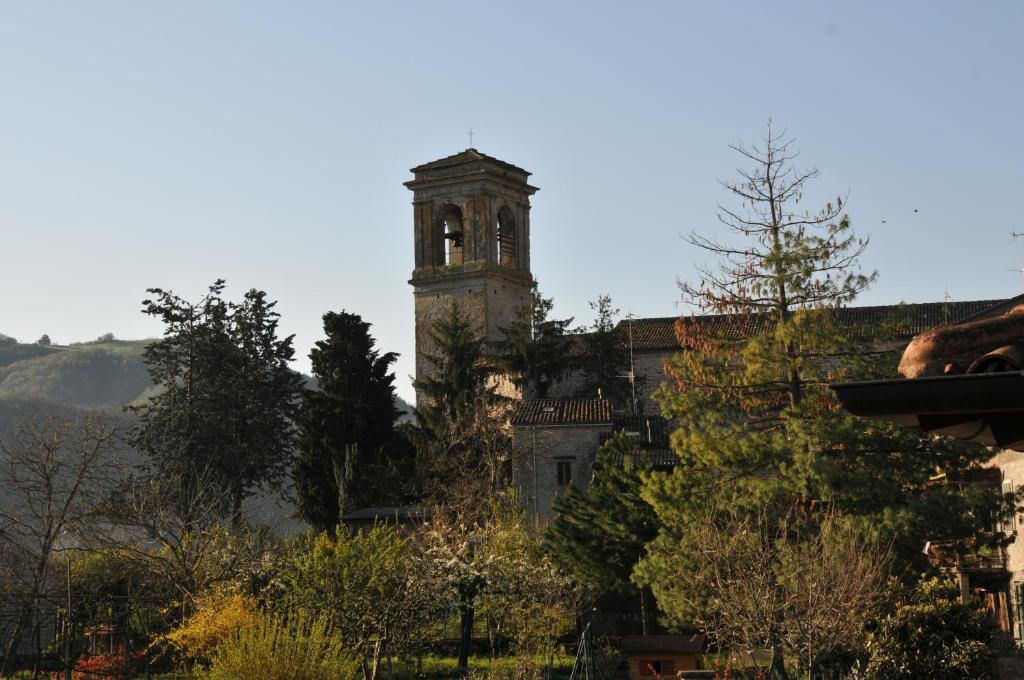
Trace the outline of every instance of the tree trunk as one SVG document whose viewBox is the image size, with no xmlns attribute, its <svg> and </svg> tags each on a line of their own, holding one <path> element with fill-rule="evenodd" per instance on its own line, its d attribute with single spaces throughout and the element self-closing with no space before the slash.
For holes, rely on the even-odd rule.
<svg viewBox="0 0 1024 680">
<path fill-rule="evenodd" d="M 33 623 L 32 632 L 33 654 L 33 678 L 39 678 L 41 673 L 42 648 L 41 639 L 41 625 L 38 599 L 33 608 Z"/>
<path fill-rule="evenodd" d="M 232 521 L 235 528 L 241 527 L 243 521 L 242 506 L 244 493 L 241 482 L 235 482 L 232 490 L 233 502 Z"/>
<path fill-rule="evenodd" d="M 790 680 L 785 667 L 784 654 L 780 645 L 776 641 L 772 645 L 772 659 L 766 676 L 772 680 Z"/>
<path fill-rule="evenodd" d="M 643 586 L 638 587 L 640 599 L 640 613 L 641 633 L 644 637 L 648 635 L 645 592 Z"/>
<path fill-rule="evenodd" d="M 474 607 L 471 602 L 460 606 L 460 641 L 458 661 L 458 669 L 464 672 L 468 670 L 468 662 L 473 624 L 474 616 Z"/>
<path fill-rule="evenodd" d="M 27 608 L 19 613 L 11 637 L 8 642 L 3 661 L 0 665 L 0 677 L 6 677 L 10 671 L 13 663 L 14 657 L 30 615 L 30 610 Z"/>
<path fill-rule="evenodd" d="M 376 680 L 378 674 L 380 657 L 383 641 L 379 637 L 375 642 L 373 647 L 372 660 L 369 678 L 369 680 Z"/>
</svg>

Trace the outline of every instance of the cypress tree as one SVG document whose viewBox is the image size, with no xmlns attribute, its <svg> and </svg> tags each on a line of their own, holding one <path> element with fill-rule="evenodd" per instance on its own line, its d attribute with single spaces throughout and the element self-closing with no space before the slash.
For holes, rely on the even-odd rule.
<svg viewBox="0 0 1024 680">
<path fill-rule="evenodd" d="M 402 440 L 394 431 L 400 413 L 395 406 L 394 375 L 390 370 L 398 355 L 393 352 L 380 353 L 370 332 L 370 325 L 357 314 L 327 312 L 322 318 L 326 339 L 317 341 L 309 356 L 320 389 L 306 393 L 303 403 L 301 422 L 300 453 L 294 472 L 299 509 L 303 518 L 319 530 L 333 529 L 345 512 L 368 505 L 388 505 L 401 498 L 403 478 L 398 472 L 406 458 Z"/>
</svg>

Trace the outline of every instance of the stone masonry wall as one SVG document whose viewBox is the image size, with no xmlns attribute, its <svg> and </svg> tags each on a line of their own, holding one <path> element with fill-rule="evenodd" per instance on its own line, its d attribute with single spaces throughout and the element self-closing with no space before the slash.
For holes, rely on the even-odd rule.
<svg viewBox="0 0 1024 680">
<path fill-rule="evenodd" d="M 542 523 L 547 523 L 553 516 L 551 507 L 556 497 L 565 493 L 569 487 L 558 485 L 557 462 L 568 462 L 571 467 L 571 484 L 578 489 L 585 489 L 592 476 L 594 457 L 599 445 L 600 435 L 610 429 L 608 425 L 587 426 L 515 427 L 513 434 L 514 447 L 517 453 L 514 469 L 514 480 L 520 491 L 528 513 Z"/>
<path fill-rule="evenodd" d="M 1018 607 L 1017 596 L 1016 584 L 1024 582 L 1024 515 L 1017 515 L 1009 526 L 1004 526 L 1005 531 L 1017 534 L 1018 538 L 1007 546 L 1007 569 L 1010 574 L 1010 607 L 1013 614 L 1014 637 L 1020 640 L 1020 627 L 1017 618 Z M 1007 450 L 999 453 L 989 461 L 989 465 L 999 467 L 1003 475 L 1003 492 L 1013 491 L 1017 493 L 1024 485 L 1024 453 Z"/>
<path fill-rule="evenodd" d="M 417 358 L 416 378 L 421 380 L 431 365 L 422 358 L 437 351 L 429 335 L 430 326 L 453 302 L 457 302 L 461 310 L 481 330 L 489 341 L 498 341 L 504 337 L 503 329 L 511 324 L 520 306 L 527 303 L 528 285 L 521 277 L 507 277 L 491 272 L 470 272 L 464 275 L 417 284 L 415 295 L 415 331 Z"/>
<path fill-rule="evenodd" d="M 635 352 L 633 360 L 634 370 L 637 376 L 637 399 L 642 415 L 660 415 L 660 407 L 651 397 L 665 380 L 663 365 L 665 359 L 671 357 L 674 352 L 668 351 L 656 351 L 654 352 Z M 586 375 L 579 371 L 574 371 L 550 390 L 549 394 L 550 398 L 597 398 L 598 394 L 591 394 L 586 388 Z"/>
</svg>

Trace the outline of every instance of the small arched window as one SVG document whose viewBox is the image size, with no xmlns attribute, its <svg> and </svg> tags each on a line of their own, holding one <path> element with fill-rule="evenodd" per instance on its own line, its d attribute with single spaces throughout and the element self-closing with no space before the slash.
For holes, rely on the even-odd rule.
<svg viewBox="0 0 1024 680">
<path fill-rule="evenodd" d="M 497 241 L 498 246 L 497 261 L 500 265 L 513 268 L 518 267 L 518 255 L 516 227 L 512 211 L 508 206 L 503 206 L 498 210 Z"/>
<path fill-rule="evenodd" d="M 438 220 L 439 251 L 438 264 L 447 266 L 454 265 L 461 265 L 463 261 L 463 242 L 464 236 L 462 212 L 458 207 L 452 204 L 447 204 L 441 209 Z"/>
</svg>

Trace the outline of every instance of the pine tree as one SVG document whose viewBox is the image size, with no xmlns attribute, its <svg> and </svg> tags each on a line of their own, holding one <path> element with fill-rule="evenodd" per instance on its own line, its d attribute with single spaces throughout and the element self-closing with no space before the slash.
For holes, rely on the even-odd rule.
<svg viewBox="0 0 1024 680">
<path fill-rule="evenodd" d="M 647 613 L 649 595 L 632 581 L 632 572 L 643 555 L 645 545 L 657 535 L 659 523 L 653 508 L 641 498 L 642 475 L 651 471 L 633 440 L 621 432 L 600 447 L 595 457 L 592 479 L 584 491 L 570 485 L 566 494 L 556 498 L 553 504 L 554 518 L 545 533 L 544 542 L 545 548 L 559 564 L 583 582 L 605 593 L 626 597 L 628 602 L 636 602 L 642 630 L 646 630 L 649 617 Z"/>
<path fill-rule="evenodd" d="M 504 485 L 512 445 L 504 422 L 508 401 L 496 392 L 497 365 L 487 351 L 487 344 L 480 330 L 456 303 L 452 303 L 429 329 L 429 340 L 434 351 L 424 354 L 432 368 L 424 378 L 414 383 L 418 396 L 416 410 L 417 424 L 414 435 L 417 451 L 417 474 L 422 493 L 429 499 L 452 505 L 479 503 Z"/>
<path fill-rule="evenodd" d="M 633 568 L 642 556 L 644 545 L 657 534 L 658 520 L 652 508 L 640 496 L 643 473 L 650 471 L 632 440 L 622 432 L 601 446 L 595 457 L 592 479 L 584 491 L 571 486 L 567 493 L 556 498 L 553 505 L 555 516 L 545 535 L 545 547 L 558 561 L 581 579 L 606 590 L 628 591 L 634 588 L 630 580 Z"/>
<path fill-rule="evenodd" d="M 519 309 L 516 318 L 505 331 L 506 337 L 501 346 L 500 364 L 506 373 L 512 377 L 528 398 L 546 398 L 553 384 L 564 378 L 570 366 L 570 326 L 573 319 L 552 319 L 553 300 L 542 295 L 535 281 L 530 296 L 529 304 Z"/>
<path fill-rule="evenodd" d="M 399 413 L 395 406 L 394 373 L 389 370 L 399 355 L 392 352 L 380 353 L 370 332 L 370 324 L 357 315 L 329 312 L 322 317 L 326 339 L 317 341 L 310 354 L 313 375 L 318 381 L 319 390 L 307 392 L 304 398 L 301 418 L 300 451 L 294 472 L 299 510 L 304 519 L 319 530 L 333 529 L 345 512 L 359 507 L 391 504 L 401 497 L 403 478 L 398 472 L 405 459 L 402 438 L 394 432 Z"/>
<path fill-rule="evenodd" d="M 580 359 L 578 365 L 584 376 L 583 394 L 591 398 L 599 396 L 611 400 L 616 408 L 632 410 L 636 407 L 632 402 L 633 393 L 628 377 L 630 362 L 629 348 L 626 341 L 616 329 L 616 320 L 620 312 L 608 295 L 599 295 L 597 299 L 589 303 L 595 314 L 595 319 L 583 338 L 584 355 Z"/>
<path fill-rule="evenodd" d="M 717 513 L 740 511 L 782 517 L 796 504 L 809 509 L 825 503 L 874 527 L 894 544 L 905 566 L 918 561 L 925 540 L 969 535 L 981 529 L 974 507 L 983 502 L 975 491 L 928 484 L 936 469 L 961 469 L 985 459 L 981 448 L 936 441 L 920 433 L 854 417 L 842 412 L 827 385 L 832 380 L 881 376 L 896 366 L 892 353 L 878 350 L 885 345 L 884 328 L 845 332 L 833 323 L 835 309 L 850 302 L 875 279 L 875 273 L 862 274 L 857 263 L 868 242 L 854 235 L 841 198 L 812 214 L 795 207 L 817 170 L 795 170 L 789 141 L 769 127 L 763 146 L 734 147 L 755 168 L 723 186 L 744 205 L 739 210 L 720 207 L 720 219 L 736 237 L 728 243 L 693 234 L 691 242 L 721 259 L 718 268 L 700 270 L 697 283 L 681 282 L 684 299 L 703 311 L 720 314 L 712 320 L 680 319 L 677 328 L 682 350 L 670 363 L 670 381 L 657 394 L 665 416 L 679 424 L 671 439 L 679 463 L 671 474 L 655 474 L 644 490 L 663 526 L 638 571 L 659 597 L 671 597 L 673 571 L 688 554 L 687 527 Z M 777 648 L 777 640 L 764 640 L 765 645 Z"/>
</svg>

